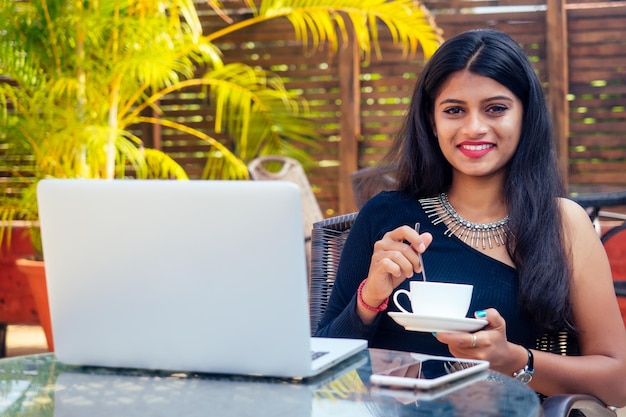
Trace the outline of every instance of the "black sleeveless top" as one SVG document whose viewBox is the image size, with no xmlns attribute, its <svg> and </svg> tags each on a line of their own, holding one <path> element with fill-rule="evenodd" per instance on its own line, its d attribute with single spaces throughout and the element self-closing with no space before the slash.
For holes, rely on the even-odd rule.
<svg viewBox="0 0 626 417">
<path fill-rule="evenodd" d="M 433 235 L 433 241 L 423 255 L 424 262 L 427 266 L 428 280 L 474 284 L 473 298 L 466 317 L 474 317 L 474 311 L 490 308 L 496 308 L 506 321 L 507 337 L 510 342 L 535 349 L 539 337 L 530 319 L 523 314 L 518 303 L 518 275 L 516 269 L 481 253 L 455 237 L 443 235 L 447 227 L 442 223 L 435 226 L 424 212 L 420 204 L 414 197 L 395 191 L 379 193 L 362 208 L 350 232 L 343 250 L 336 279 L 327 309 L 319 324 L 316 335 L 330 337 L 352 337 L 368 339 L 370 347 L 410 351 L 437 355 L 450 356 L 447 346 L 439 342 L 429 333 L 407 331 L 390 318 L 386 312 L 382 312 L 372 324 L 364 325 L 356 313 L 356 294 L 359 284 L 367 276 L 374 244 L 387 232 L 401 225 L 413 226 L 417 221 L 421 223 L 421 233 L 428 231 Z M 399 311 L 391 299 L 387 311 Z M 405 280 L 398 288 L 408 289 L 409 280 Z M 410 279 L 421 280 L 421 274 L 416 274 Z"/>
</svg>

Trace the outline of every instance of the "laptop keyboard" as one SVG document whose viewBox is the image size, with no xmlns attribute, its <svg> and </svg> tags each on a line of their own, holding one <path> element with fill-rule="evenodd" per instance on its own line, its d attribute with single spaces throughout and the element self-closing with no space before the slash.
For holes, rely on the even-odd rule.
<svg viewBox="0 0 626 417">
<path fill-rule="evenodd" d="M 312 360 L 314 360 L 320 357 L 325 355 L 326 354 L 330 352 L 324 351 L 311 351 Z"/>
</svg>

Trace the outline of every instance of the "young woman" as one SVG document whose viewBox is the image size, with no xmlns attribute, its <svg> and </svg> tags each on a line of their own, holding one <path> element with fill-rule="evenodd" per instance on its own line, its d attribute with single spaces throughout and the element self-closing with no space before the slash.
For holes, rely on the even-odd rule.
<svg viewBox="0 0 626 417">
<path fill-rule="evenodd" d="M 506 34 L 492 30 L 474 30 L 456 36 L 445 42 L 428 62 L 416 86 L 404 126 L 384 164 L 397 165 L 398 190 L 378 194 L 362 208 L 345 245 L 329 305 L 316 334 L 320 336 L 365 338 L 375 347 L 490 360 L 492 369 L 518 377 L 541 394 L 589 393 L 614 406 L 626 406 L 626 332 L 619 313 L 606 254 L 584 209 L 566 198 L 558 171 L 553 138 L 541 84 L 523 50 Z M 408 289 L 409 280 L 421 279 L 418 252 L 422 254 L 429 280 L 473 284 L 474 291 L 469 313 L 489 323 L 475 333 L 411 332 L 394 322 L 386 312 L 398 310 L 389 300 L 396 288 Z M 567 341 L 567 356 L 545 351 L 560 338 Z M 414 230 L 415 222 L 421 223 L 421 235 Z"/>
</svg>

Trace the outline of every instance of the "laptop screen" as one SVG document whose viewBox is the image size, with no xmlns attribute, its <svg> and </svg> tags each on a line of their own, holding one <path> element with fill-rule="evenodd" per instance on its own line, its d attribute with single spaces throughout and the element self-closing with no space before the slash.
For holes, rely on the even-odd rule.
<svg viewBox="0 0 626 417">
<path fill-rule="evenodd" d="M 290 376 L 302 373 L 310 366 L 310 326 L 308 318 L 308 296 L 300 192 L 294 183 L 278 181 L 55 180 L 54 180 L 40 180 L 38 191 L 43 244 L 56 354 L 65 363 L 123 367 Z"/>
</svg>

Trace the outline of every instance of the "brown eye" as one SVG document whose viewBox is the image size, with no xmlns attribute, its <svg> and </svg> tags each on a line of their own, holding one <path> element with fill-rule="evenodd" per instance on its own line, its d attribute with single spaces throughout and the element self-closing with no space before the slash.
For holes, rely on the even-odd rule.
<svg viewBox="0 0 626 417">
<path fill-rule="evenodd" d="M 452 107 L 444 110 L 444 113 L 452 115 L 460 114 L 462 111 L 463 110 L 459 107 Z"/>
<path fill-rule="evenodd" d="M 487 111 L 491 113 L 495 113 L 497 114 L 505 112 L 507 109 L 508 111 L 508 107 L 503 105 L 493 105 L 488 108 Z"/>
</svg>

